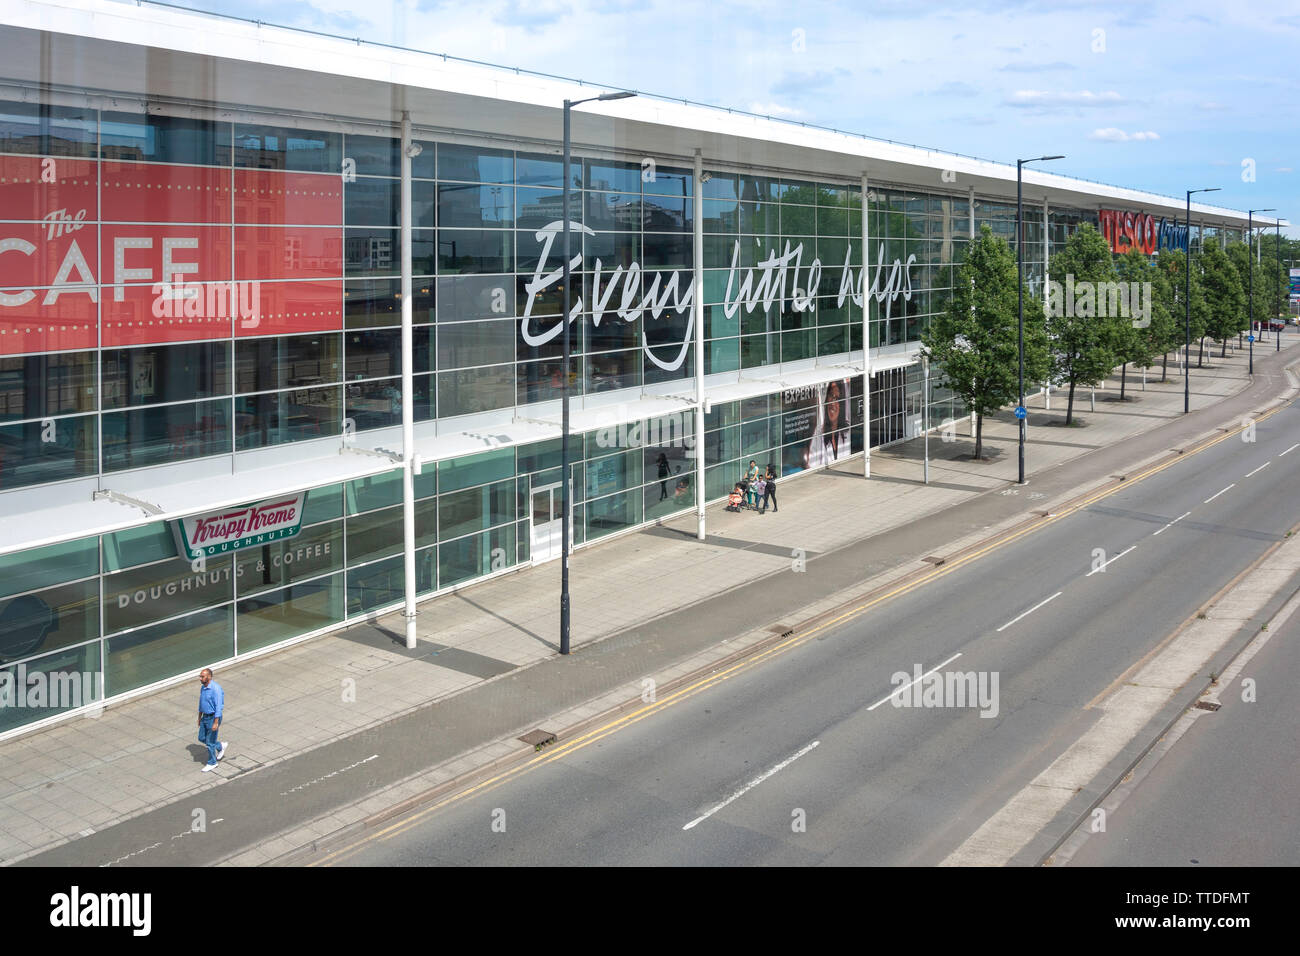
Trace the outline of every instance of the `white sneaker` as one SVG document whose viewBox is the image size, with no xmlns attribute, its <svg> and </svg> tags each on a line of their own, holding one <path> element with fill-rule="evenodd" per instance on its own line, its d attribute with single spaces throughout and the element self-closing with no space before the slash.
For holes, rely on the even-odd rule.
<svg viewBox="0 0 1300 956">
<path fill-rule="evenodd" d="M 202 768 L 201 767 L 201 772 L 210 772 L 215 769 L 215 764 L 204 764 Z"/>
<path fill-rule="evenodd" d="M 220 761 L 224 756 L 227 749 L 228 745 L 227 743 L 221 743 L 217 755 L 217 760 Z"/>
</svg>

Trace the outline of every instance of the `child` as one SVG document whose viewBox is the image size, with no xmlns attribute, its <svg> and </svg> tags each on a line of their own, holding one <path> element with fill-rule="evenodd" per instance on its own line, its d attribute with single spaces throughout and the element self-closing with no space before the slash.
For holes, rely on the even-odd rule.
<svg viewBox="0 0 1300 956">
<path fill-rule="evenodd" d="M 728 505 L 726 510 L 739 513 L 741 504 L 744 498 L 743 491 L 738 483 L 728 497 Z"/>
<path fill-rule="evenodd" d="M 759 510 L 757 506 L 758 502 L 764 500 L 766 485 L 764 478 L 760 477 L 751 484 L 750 488 L 754 496 L 755 510 Z M 759 514 L 763 513 L 760 509 Z"/>
</svg>

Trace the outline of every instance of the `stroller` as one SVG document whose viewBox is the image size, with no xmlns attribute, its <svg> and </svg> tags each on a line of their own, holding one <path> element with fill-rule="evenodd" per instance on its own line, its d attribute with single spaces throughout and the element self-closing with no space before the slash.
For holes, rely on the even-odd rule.
<svg viewBox="0 0 1300 956">
<path fill-rule="evenodd" d="M 739 513 L 744 499 L 745 492 L 744 488 L 745 482 L 740 482 L 734 487 L 732 492 L 728 495 L 728 504 L 725 510 L 737 513 Z"/>
</svg>

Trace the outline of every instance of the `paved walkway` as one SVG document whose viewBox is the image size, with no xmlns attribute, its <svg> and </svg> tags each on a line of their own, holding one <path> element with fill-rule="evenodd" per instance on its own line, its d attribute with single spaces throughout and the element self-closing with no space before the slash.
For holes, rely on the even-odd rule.
<svg viewBox="0 0 1300 956">
<path fill-rule="evenodd" d="M 554 656 L 558 649 L 559 563 L 553 562 L 478 584 L 420 605 L 418 649 L 408 652 L 401 644 L 401 618 L 395 614 L 225 669 L 217 676 L 227 693 L 229 755 L 214 774 L 198 773 L 206 754 L 194 738 L 194 685 L 188 682 L 108 708 L 97 719 L 79 718 L 0 744 L 0 862 L 11 863 L 196 793 L 240 773 L 266 766 L 380 724 L 506 672 Z M 694 540 L 694 514 L 579 551 L 572 558 L 573 644 L 579 647 L 790 566 L 791 560 L 835 549 L 923 517 L 1016 479 L 1016 422 L 1006 412 L 984 423 L 985 454 L 990 460 L 974 463 L 967 419 L 958 422 L 946 442 L 938 431 L 930 435 L 931 483 L 923 486 L 920 439 L 872 454 L 872 481 L 862 483 L 860 456 L 827 471 L 781 482 L 781 511 L 764 515 L 709 508 L 709 541 Z M 1118 403 L 1118 379 L 1097 391 L 1094 412 L 1086 389 L 1076 397 L 1076 415 L 1086 427 L 1064 429 L 1064 395 L 1054 394 L 1048 412 L 1040 395 L 1030 401 L 1029 472 L 1048 469 L 1180 417 L 1183 385 L 1173 366 L 1166 384 L 1129 373 L 1129 401 Z M 1192 408 L 1204 408 L 1248 385 L 1243 351 L 1206 358 L 1213 368 L 1194 370 Z M 1300 346 L 1300 335 L 1288 334 L 1283 349 Z M 899 555 L 901 566 L 916 555 Z"/>
</svg>

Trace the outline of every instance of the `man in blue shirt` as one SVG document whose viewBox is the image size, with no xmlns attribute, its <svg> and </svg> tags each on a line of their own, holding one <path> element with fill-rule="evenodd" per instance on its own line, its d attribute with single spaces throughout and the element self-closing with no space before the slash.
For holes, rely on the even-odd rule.
<svg viewBox="0 0 1300 956">
<path fill-rule="evenodd" d="M 213 672 L 206 668 L 201 671 L 199 678 L 202 685 L 199 698 L 199 741 L 207 746 L 209 758 L 208 762 L 201 768 L 203 772 L 211 772 L 216 766 L 218 761 L 224 757 L 228 744 L 218 742 L 218 731 L 223 717 L 224 703 L 224 691 L 213 679 Z"/>
</svg>

